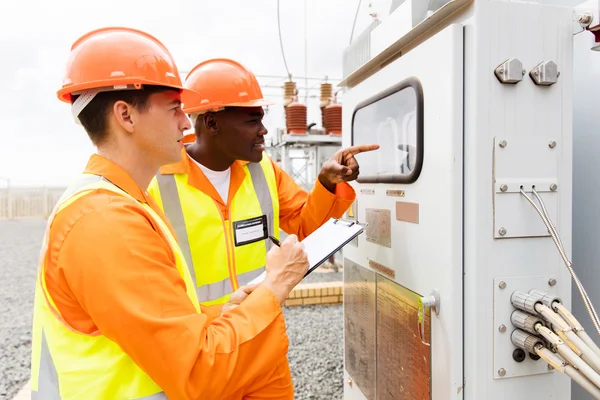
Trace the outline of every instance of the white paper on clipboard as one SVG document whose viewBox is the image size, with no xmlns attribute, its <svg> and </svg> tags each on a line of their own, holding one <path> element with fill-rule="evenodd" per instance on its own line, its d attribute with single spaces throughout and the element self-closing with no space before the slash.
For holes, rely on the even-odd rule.
<svg viewBox="0 0 600 400">
<path fill-rule="evenodd" d="M 362 232 L 367 225 L 340 219 L 332 218 L 316 230 L 302 241 L 308 256 L 309 266 L 309 270 L 305 276 L 309 274 L 329 258 Z M 265 272 L 250 282 L 249 285 L 257 284 L 263 281 L 266 276 Z"/>
</svg>

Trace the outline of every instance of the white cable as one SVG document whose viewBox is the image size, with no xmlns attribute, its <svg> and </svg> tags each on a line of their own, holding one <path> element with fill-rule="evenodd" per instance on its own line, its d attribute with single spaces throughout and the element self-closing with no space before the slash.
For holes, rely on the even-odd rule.
<svg viewBox="0 0 600 400">
<path fill-rule="evenodd" d="M 600 320 L 588 295 L 572 268 L 572 264 L 567 256 L 559 236 L 547 213 L 543 200 L 542 200 L 533 187 L 534 192 L 544 211 L 541 210 L 525 192 L 521 186 L 520 192 L 535 209 L 546 226 L 565 264 L 577 287 L 583 302 L 595 328 L 600 336 Z"/>
<path fill-rule="evenodd" d="M 565 307 L 561 304 L 556 305 L 556 312 L 572 327 L 575 332 L 582 340 L 592 350 L 600 357 L 600 348 L 596 344 L 586 332 L 574 315 Z"/>
<path fill-rule="evenodd" d="M 596 399 L 600 399 L 600 389 L 597 387 L 578 371 L 570 365 L 565 367 L 564 373 L 568 376 Z"/>
<path fill-rule="evenodd" d="M 580 386 L 591 394 L 597 399 L 600 399 L 600 390 L 587 379 L 571 366 L 569 365 L 560 357 L 541 345 L 537 345 L 535 349 L 536 354 L 542 358 L 547 363 L 553 367 L 558 371 L 567 375 L 577 382 Z"/>
<path fill-rule="evenodd" d="M 583 375 L 592 382 L 595 386 L 600 387 L 600 375 L 593 369 L 582 359 L 570 349 L 568 345 L 549 329 L 540 324 L 536 325 L 536 331 L 548 341 L 564 359 L 579 370 L 580 370 Z"/>
<path fill-rule="evenodd" d="M 581 358 L 596 371 L 600 373 L 600 357 L 593 351 L 576 335 L 568 324 L 556 313 L 548 307 L 540 303 L 535 305 L 536 311 L 542 315 L 545 319 L 551 323 L 554 330 L 559 336 L 562 332 L 565 341 L 570 341 L 573 345 L 581 354 Z"/>
<path fill-rule="evenodd" d="M 532 191 L 540 204 L 543 214 L 540 214 L 556 244 L 560 254 L 577 286 L 585 306 L 599 334 L 600 334 L 600 320 L 587 293 L 572 268 L 572 263 L 568 258 L 565 250 L 557 230 L 551 220 L 546 208 L 543 200 L 533 186 Z M 520 192 L 524 193 L 522 188 Z M 539 209 L 536 209 L 539 214 Z M 528 196 L 524 195 L 528 198 Z"/>
</svg>

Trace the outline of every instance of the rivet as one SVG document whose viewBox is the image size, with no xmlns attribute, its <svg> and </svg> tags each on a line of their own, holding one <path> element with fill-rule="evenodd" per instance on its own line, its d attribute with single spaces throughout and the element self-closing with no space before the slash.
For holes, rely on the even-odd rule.
<svg viewBox="0 0 600 400">
<path fill-rule="evenodd" d="M 499 328 L 498 328 L 501 333 L 507 332 L 506 331 L 506 326 L 504 325 L 500 325 Z"/>
<path fill-rule="evenodd" d="M 526 70 L 524 69 L 522 69 L 522 75 L 524 76 L 526 74 Z"/>
<path fill-rule="evenodd" d="M 507 143 L 507 141 L 505 140 L 503 140 L 499 142 L 499 147 L 504 148 L 506 147 Z"/>
<path fill-rule="evenodd" d="M 502 377 L 506 375 L 506 370 L 504 368 L 500 368 L 498 372 L 498 375 Z"/>
<path fill-rule="evenodd" d="M 557 184 L 554 184 L 554 183 L 550 185 L 550 190 L 552 191 L 556 191 L 557 189 Z"/>
<path fill-rule="evenodd" d="M 557 282 L 556 279 L 552 278 L 548 281 L 549 286 L 555 286 Z"/>
<path fill-rule="evenodd" d="M 499 288 L 501 289 L 505 289 L 507 285 L 506 286 L 506 282 L 502 281 L 499 284 Z"/>
<path fill-rule="evenodd" d="M 556 141 L 550 141 L 549 144 L 549 148 L 553 149 L 554 148 L 555 148 L 557 144 Z"/>
<path fill-rule="evenodd" d="M 504 185 L 501 185 L 500 189 L 502 192 L 506 192 L 508 190 L 508 186 L 506 184 L 502 184 Z"/>
<path fill-rule="evenodd" d="M 499 229 L 499 234 L 502 236 L 506 235 L 507 232 L 505 228 L 503 227 Z"/>
<path fill-rule="evenodd" d="M 548 371 L 550 371 L 554 370 L 554 367 L 552 365 L 548 364 L 547 367 Z"/>
</svg>

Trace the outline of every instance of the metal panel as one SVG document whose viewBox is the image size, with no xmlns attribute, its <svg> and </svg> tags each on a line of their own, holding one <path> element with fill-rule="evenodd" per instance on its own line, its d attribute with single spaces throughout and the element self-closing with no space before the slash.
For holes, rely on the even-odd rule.
<svg viewBox="0 0 600 400">
<path fill-rule="evenodd" d="M 431 395 L 431 355 L 432 347 L 422 343 L 418 334 L 418 305 L 419 295 L 384 277 L 377 275 L 377 399 L 385 400 L 401 398 L 415 400 L 429 400 Z M 425 340 L 429 343 L 431 332 L 431 312 L 428 310 L 425 316 Z"/>
<path fill-rule="evenodd" d="M 546 362 L 539 360 L 534 360 L 529 356 L 520 363 L 513 360 L 512 355 L 516 348 L 511 341 L 511 333 L 515 328 L 511 322 L 511 314 L 515 310 L 510 301 L 512 293 L 519 291 L 527 293 L 532 289 L 541 290 L 553 295 L 557 294 L 554 286 L 549 285 L 550 279 L 557 279 L 553 275 L 539 275 L 537 276 L 513 277 L 498 277 L 494 279 L 494 324 L 490 333 L 494 338 L 494 362 L 493 375 L 494 379 L 503 379 L 529 375 L 549 373 Z"/>
<path fill-rule="evenodd" d="M 558 208 L 558 192 L 560 188 L 558 180 L 558 167 L 561 144 L 551 137 L 542 136 L 529 138 L 513 138 L 506 140 L 500 137 L 495 139 L 494 154 L 494 183 L 495 187 L 494 208 L 494 238 L 537 237 L 549 236 L 547 229 L 535 210 L 520 193 L 520 187 L 531 196 L 533 186 L 543 199 L 552 220 L 556 220 Z"/>
<path fill-rule="evenodd" d="M 428 295 L 434 290 L 439 291 L 442 305 L 439 315 L 432 313 L 430 342 L 435 350 L 431 354 L 431 399 L 461 399 L 463 391 L 462 350 L 462 176 L 462 102 L 463 31 L 461 25 L 453 25 L 389 65 L 344 95 L 344 147 L 349 144 L 352 113 L 358 104 L 410 77 L 418 78 L 423 90 L 424 128 L 424 164 L 419 178 L 414 183 L 352 183 L 357 193 L 359 222 L 367 222 L 367 210 L 390 210 L 390 247 L 368 241 L 367 234 L 359 236 L 359 247 L 349 246 L 344 247 L 344 256 L 364 266 L 384 271 L 395 283 L 416 293 Z M 419 224 L 395 219 L 396 202 L 401 198 L 387 193 L 402 195 L 402 201 L 419 205 Z M 349 386 L 350 375 L 345 373 L 344 398 L 350 400 L 366 398 L 357 385 Z M 393 347 L 396 356 L 402 356 L 405 344 L 398 340 Z M 410 315 L 411 322 L 405 329 L 416 329 L 416 316 Z M 362 153 L 355 156 L 360 164 Z M 395 392 L 398 398 L 410 398 L 401 396 Z"/>
<path fill-rule="evenodd" d="M 345 367 L 355 383 L 362 391 L 368 400 L 375 400 L 376 382 L 376 307 L 376 278 L 374 272 L 359 265 L 346 258 L 344 262 L 344 308 L 345 350 Z"/>
<path fill-rule="evenodd" d="M 391 248 L 391 211 L 386 209 L 366 209 L 366 214 L 365 219 L 368 225 L 365 231 L 366 239 L 367 241 Z"/>
</svg>

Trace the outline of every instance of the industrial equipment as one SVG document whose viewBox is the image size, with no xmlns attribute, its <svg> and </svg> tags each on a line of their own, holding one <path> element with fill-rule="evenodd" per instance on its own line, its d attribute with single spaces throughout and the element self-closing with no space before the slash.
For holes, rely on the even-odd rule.
<svg viewBox="0 0 600 400">
<path fill-rule="evenodd" d="M 600 399 L 600 322 L 586 288 L 590 282 L 577 277 L 584 266 L 572 264 L 572 227 L 574 122 L 579 112 L 573 104 L 578 95 L 574 81 L 600 80 L 600 39 L 596 39 L 600 25 L 597 0 L 575 6 L 565 2 L 477 0 L 393 0 L 390 14 L 358 38 L 345 52 L 342 146 L 378 142 L 381 150 L 357 155 L 362 173 L 354 185 L 358 197 L 346 217 L 368 223 L 366 231 L 344 249 L 344 399 L 449 400 Z M 583 304 L 584 312 L 572 314 L 572 296 Z M 597 125 L 586 129 L 598 137 Z M 579 71 L 574 61 L 585 60 Z M 597 172 L 587 176 L 597 181 Z"/>
</svg>

